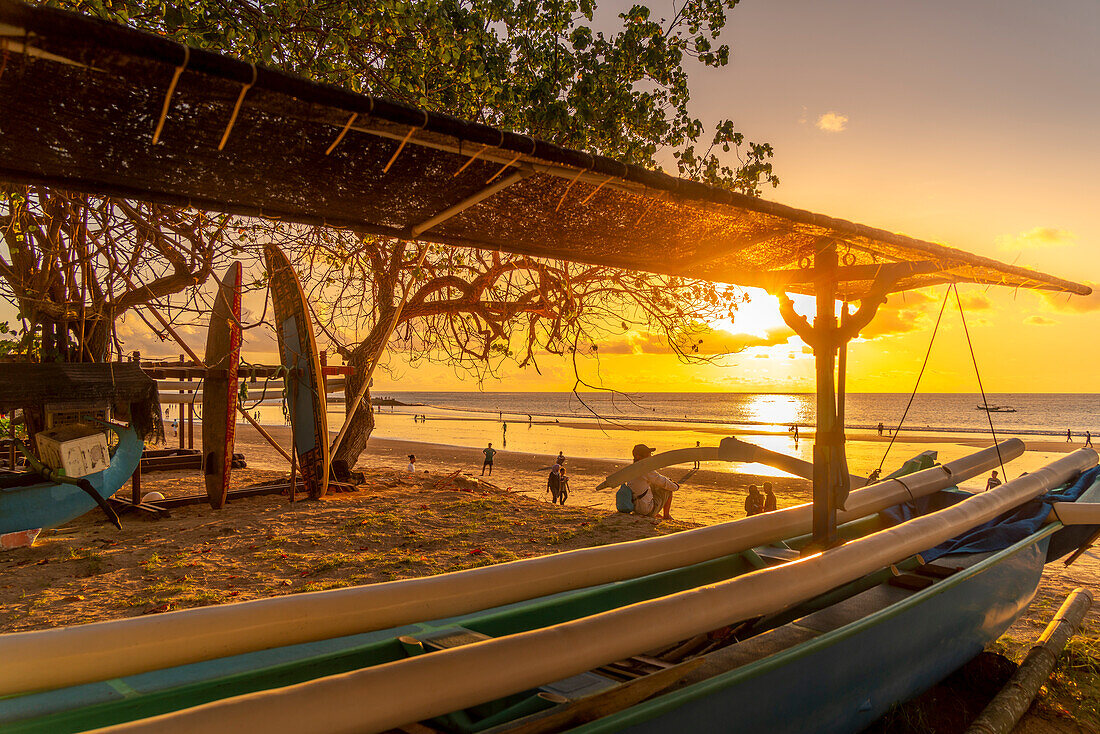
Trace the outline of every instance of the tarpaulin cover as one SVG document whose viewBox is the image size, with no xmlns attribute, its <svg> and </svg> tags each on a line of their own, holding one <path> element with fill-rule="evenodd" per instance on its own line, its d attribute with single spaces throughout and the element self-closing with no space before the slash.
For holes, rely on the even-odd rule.
<svg viewBox="0 0 1100 734">
<path fill-rule="evenodd" d="M 1083 473 L 1072 483 L 1047 493 L 937 546 L 920 554 L 927 562 L 948 554 L 992 552 L 1004 549 L 1026 538 L 1038 530 L 1048 518 L 1053 502 L 1074 502 L 1100 478 L 1100 465 Z M 971 493 L 956 489 L 950 489 L 884 510 L 882 514 L 896 523 L 904 522 L 915 517 L 945 508 L 971 497 Z"/>
</svg>

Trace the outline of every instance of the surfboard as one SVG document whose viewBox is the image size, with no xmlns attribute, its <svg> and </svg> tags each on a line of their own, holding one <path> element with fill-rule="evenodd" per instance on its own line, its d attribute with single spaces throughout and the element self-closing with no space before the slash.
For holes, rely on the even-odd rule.
<svg viewBox="0 0 1100 734">
<path fill-rule="evenodd" d="M 286 397 L 298 467 L 310 498 L 317 499 L 325 495 L 329 484 L 330 458 L 328 441 L 327 406 L 319 355 L 308 304 L 300 283 L 288 259 L 278 247 L 270 244 L 264 247 L 282 365 L 286 368 Z"/>
<path fill-rule="evenodd" d="M 204 360 L 209 371 L 204 380 L 202 396 L 202 419 L 203 461 L 206 489 L 211 507 L 219 510 L 225 503 L 230 479 L 235 433 L 238 388 L 237 383 L 242 335 L 240 322 L 242 267 L 239 262 L 234 262 L 220 281 L 210 319 Z"/>
</svg>

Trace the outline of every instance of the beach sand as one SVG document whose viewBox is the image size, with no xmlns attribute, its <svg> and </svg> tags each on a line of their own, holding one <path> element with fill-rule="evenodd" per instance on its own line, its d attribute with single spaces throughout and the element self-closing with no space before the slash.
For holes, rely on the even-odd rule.
<svg viewBox="0 0 1100 734">
<path fill-rule="evenodd" d="M 498 453 L 491 483 L 474 490 L 449 478 L 457 469 L 475 477 L 480 475 L 482 454 L 478 448 L 372 438 L 359 466 L 367 478 L 360 491 L 334 494 L 322 501 L 289 502 L 285 495 L 268 495 L 234 501 L 218 512 L 201 503 L 171 510 L 171 517 L 159 520 L 131 514 L 124 516 L 121 534 L 94 511 L 62 528 L 44 532 L 34 547 L 0 553 L 0 632 L 23 631 L 438 573 L 571 549 L 654 536 L 743 516 L 744 492 L 749 483 L 773 482 L 781 508 L 810 500 L 809 482 L 800 479 L 739 474 L 717 468 L 700 469 L 676 495 L 671 523 L 615 513 L 613 493 L 591 489 L 625 461 L 569 458 L 571 496 L 566 507 L 549 505 L 545 482 L 552 455 L 506 451 Z M 1019 732 L 1100 732 L 1100 693 L 1081 689 L 1089 681 L 1100 684 L 1100 609 L 1092 609 L 1083 632 Z M 1076 586 L 1095 587 L 1100 574 L 1100 552 L 1092 550 L 1068 570 L 1059 563 L 1048 565 L 1037 600 L 993 648 L 1019 661 L 1067 593 Z M 250 467 L 233 473 L 233 487 L 286 478 L 286 464 L 251 429 L 239 427 L 237 450 L 244 453 Z M 144 475 L 142 489 L 172 495 L 205 493 L 199 472 L 156 472 Z M 404 471 L 408 452 L 417 454 L 417 474 Z M 289 429 L 278 427 L 271 430 L 284 445 L 289 445 Z M 665 472 L 675 480 L 689 469 L 680 466 Z M 1057 441 L 1043 448 L 1055 453 L 1069 448 Z M 957 437 L 940 437 L 928 444 L 953 444 Z M 914 731 L 894 722 L 885 731 Z"/>
</svg>

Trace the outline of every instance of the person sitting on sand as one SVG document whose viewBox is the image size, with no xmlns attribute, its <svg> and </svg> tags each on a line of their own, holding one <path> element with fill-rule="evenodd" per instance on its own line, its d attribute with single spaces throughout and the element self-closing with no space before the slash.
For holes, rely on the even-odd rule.
<svg viewBox="0 0 1100 734">
<path fill-rule="evenodd" d="M 407 466 L 407 470 L 409 473 L 413 473 L 416 471 L 415 466 L 415 462 L 416 460 L 415 455 L 411 454 L 408 457 L 409 462 Z"/>
<path fill-rule="evenodd" d="M 485 457 L 481 473 L 484 477 L 487 467 L 490 477 L 492 473 L 494 455 L 498 452 L 492 448 L 492 443 L 488 443 L 488 447 L 482 451 Z"/>
<path fill-rule="evenodd" d="M 670 512 L 673 494 L 680 486 L 653 469 L 631 480 L 627 484 L 630 489 L 634 506 L 634 515 L 656 517 L 658 512 L 663 509 L 663 519 L 671 519 Z M 632 449 L 633 461 L 638 462 L 652 455 L 654 449 L 643 444 L 638 444 Z"/>
<path fill-rule="evenodd" d="M 994 470 L 991 475 L 989 479 L 987 480 L 986 491 L 992 490 L 1003 483 L 998 476 L 998 472 Z"/>
<path fill-rule="evenodd" d="M 748 493 L 744 505 L 747 517 L 760 514 L 764 511 L 764 497 L 755 484 L 749 486 Z"/>
<path fill-rule="evenodd" d="M 777 510 L 777 499 L 773 491 L 771 483 L 766 482 L 763 484 L 764 494 L 765 494 L 764 499 L 763 512 L 772 512 Z"/>
</svg>

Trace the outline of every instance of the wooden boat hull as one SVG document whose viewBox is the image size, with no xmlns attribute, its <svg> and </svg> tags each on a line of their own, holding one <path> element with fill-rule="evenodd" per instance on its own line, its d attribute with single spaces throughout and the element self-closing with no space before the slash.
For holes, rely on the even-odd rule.
<svg viewBox="0 0 1100 734">
<path fill-rule="evenodd" d="M 328 489 L 330 460 L 329 454 L 326 395 L 323 386 L 320 359 L 307 300 L 292 266 L 283 252 L 273 245 L 266 245 L 265 251 L 282 364 L 287 370 L 287 402 L 299 467 L 310 497 L 316 499 L 325 495 Z"/>
<path fill-rule="evenodd" d="M 220 281 L 210 319 L 204 360 L 211 373 L 204 378 L 202 397 L 203 470 L 209 502 L 214 509 L 219 509 L 225 505 L 230 479 L 235 432 L 237 401 L 237 379 L 240 359 L 241 337 L 241 291 L 242 263 L 234 262 Z"/>
<path fill-rule="evenodd" d="M 833 625 L 848 618 L 841 610 L 827 609 L 728 649 L 727 656 L 754 654 L 748 649 L 782 641 L 765 639 L 769 637 L 802 635 L 806 638 L 795 646 L 575 729 L 586 734 L 617 732 L 720 731 L 734 725 L 737 732 L 765 734 L 815 732 L 824 734 L 858 732 L 884 715 L 891 707 L 919 695 L 965 664 L 1005 631 L 1033 599 L 1041 578 L 1050 531 L 1042 531 L 1008 549 L 988 556 L 965 571 L 909 596 L 898 591 L 898 600 L 840 626 Z M 878 606 L 889 587 L 877 587 L 839 606 Z"/>
<path fill-rule="evenodd" d="M 47 482 L 40 482 L 31 485 L 0 489 L 0 535 L 59 526 L 89 512 L 97 506 L 93 498 L 77 486 Z M 144 442 L 137 436 L 133 427 L 118 430 L 119 442 L 112 456 L 111 463 L 105 470 L 86 477 L 98 494 L 105 499 L 110 497 L 126 483 L 139 464 Z"/>
</svg>

